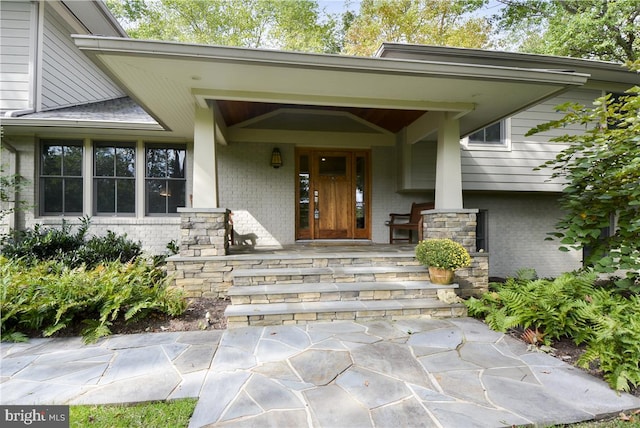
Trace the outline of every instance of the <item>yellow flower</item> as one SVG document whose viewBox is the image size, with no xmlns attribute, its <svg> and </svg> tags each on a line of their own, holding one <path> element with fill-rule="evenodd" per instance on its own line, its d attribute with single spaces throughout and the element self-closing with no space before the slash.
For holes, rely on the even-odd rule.
<svg viewBox="0 0 640 428">
<path fill-rule="evenodd" d="M 449 239 L 442 239 L 434 238 L 424 240 L 418 243 L 415 250 L 417 260 L 422 264 L 427 266 L 453 270 L 471 265 L 471 258 L 467 250 L 460 244 Z"/>
</svg>

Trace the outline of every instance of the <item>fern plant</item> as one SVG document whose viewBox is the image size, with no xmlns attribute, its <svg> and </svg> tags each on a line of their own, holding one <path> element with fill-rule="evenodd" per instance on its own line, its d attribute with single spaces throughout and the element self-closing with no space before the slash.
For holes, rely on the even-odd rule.
<svg viewBox="0 0 640 428">
<path fill-rule="evenodd" d="M 553 280 L 540 279 L 532 281 L 510 278 L 503 284 L 494 283 L 491 288 L 496 291 L 484 294 L 480 299 L 470 298 L 466 303 L 471 316 L 484 317 L 488 325 L 493 329 L 503 332 L 515 327 L 538 329 L 545 332 L 545 343 L 549 344 L 552 339 L 575 335 L 584 328 L 586 321 L 580 315 L 579 309 L 585 306 L 594 290 L 593 285 L 596 277 L 592 274 L 575 275 L 565 274 Z"/>
<path fill-rule="evenodd" d="M 24 334 L 38 330 L 47 337 L 73 324 L 82 323 L 86 325 L 82 333 L 85 341 L 90 342 L 110 333 L 109 328 L 112 322 L 122 316 L 126 320 L 147 315 L 150 311 L 159 311 L 173 316 L 182 313 L 187 306 L 179 290 L 169 287 L 168 279 L 160 269 L 140 259 L 128 263 L 112 262 L 90 269 L 83 267 L 71 268 L 58 261 L 50 261 L 27 265 L 23 260 L 9 260 L 0 256 L 1 299 L 0 304 L 0 332 L 3 340 L 21 339 Z"/>
<path fill-rule="evenodd" d="M 587 349 L 577 364 L 586 368 L 593 362 L 597 362 L 608 383 L 617 390 L 629 391 L 632 385 L 640 385 L 640 320 L 637 316 L 640 312 L 640 296 L 636 295 L 626 298 L 606 290 L 598 290 L 593 296 L 591 305 L 584 309 L 582 316 L 590 318 L 591 323 L 589 333 L 583 339 L 587 344 Z"/>
<path fill-rule="evenodd" d="M 492 329 L 504 332 L 513 327 L 530 328 L 540 333 L 540 339 L 546 344 L 551 344 L 551 340 L 569 336 L 576 344 L 586 344 L 586 351 L 579 361 L 580 366 L 587 367 L 594 362 L 598 363 L 608 383 L 617 390 L 628 390 L 633 386 L 640 385 L 640 320 L 637 315 L 640 311 L 640 296 L 634 295 L 627 298 L 610 290 L 594 287 L 595 274 L 584 273 L 579 275 L 565 274 L 554 280 L 525 280 L 510 278 L 505 284 L 491 283 L 491 291 L 478 298 L 470 298 L 466 302 L 470 315 L 483 318 Z"/>
</svg>

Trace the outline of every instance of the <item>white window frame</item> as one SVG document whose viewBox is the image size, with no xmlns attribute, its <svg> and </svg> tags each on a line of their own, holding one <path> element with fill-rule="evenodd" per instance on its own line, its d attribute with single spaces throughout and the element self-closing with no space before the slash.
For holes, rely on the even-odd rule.
<svg viewBox="0 0 640 428">
<path fill-rule="evenodd" d="M 139 196 L 137 187 L 137 183 L 139 179 L 138 143 L 134 140 L 106 140 L 96 139 L 91 141 L 91 166 L 92 175 L 91 185 L 92 191 L 91 208 L 92 216 L 99 217 L 111 217 L 134 218 L 138 216 L 138 202 Z M 133 178 L 126 178 L 115 176 L 106 176 L 106 178 L 117 182 L 117 180 L 125 180 L 132 181 L 134 190 L 133 202 L 134 212 L 98 212 L 98 204 L 97 179 L 103 178 L 96 175 L 96 168 L 95 161 L 96 147 L 112 147 L 119 148 L 126 147 L 134 149 L 134 174 Z"/>
<path fill-rule="evenodd" d="M 154 180 L 177 181 L 184 182 L 185 190 L 185 197 L 184 206 L 187 207 L 188 189 L 188 174 L 187 169 L 189 164 L 188 161 L 189 150 L 186 144 L 178 143 L 174 144 L 170 143 L 146 142 L 143 146 L 142 161 L 143 169 L 141 178 L 142 180 L 143 198 L 142 202 L 143 206 L 143 212 L 145 217 L 174 217 L 179 215 L 179 213 L 150 213 L 147 200 L 147 188 L 146 184 L 148 180 Z M 152 177 L 147 177 L 147 149 L 179 149 L 185 151 L 185 169 L 183 178 L 170 178 L 166 177 L 162 178 Z"/>
<path fill-rule="evenodd" d="M 476 151 L 482 150 L 483 151 L 512 151 L 511 134 L 511 118 L 500 120 L 502 137 L 501 140 L 501 144 L 491 143 L 484 143 L 470 142 L 468 136 L 462 139 L 461 140 L 461 144 L 465 150 Z"/>
</svg>

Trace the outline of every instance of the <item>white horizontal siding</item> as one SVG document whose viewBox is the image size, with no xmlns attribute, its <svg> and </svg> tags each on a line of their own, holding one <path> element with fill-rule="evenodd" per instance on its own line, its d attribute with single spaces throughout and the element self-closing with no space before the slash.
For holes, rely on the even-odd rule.
<svg viewBox="0 0 640 428">
<path fill-rule="evenodd" d="M 125 95 L 116 85 L 83 54 L 76 48 L 70 36 L 71 30 L 47 7 L 45 11 L 45 18 L 43 40 L 42 69 L 42 97 L 41 106 L 43 110 L 76 105 L 119 97 Z"/>
<path fill-rule="evenodd" d="M 563 118 L 563 113 L 556 111 L 556 105 L 571 101 L 590 106 L 594 99 L 601 95 L 599 91 L 580 89 L 576 89 L 539 104 L 511 118 L 511 151 L 462 150 L 462 161 L 463 189 L 468 190 L 533 191 L 541 191 L 556 192 L 562 190 L 562 182 L 558 180 L 550 181 L 552 170 L 547 168 L 534 172 L 535 168 L 554 158 L 567 145 L 548 141 L 553 137 L 566 134 L 585 132 L 585 127 L 581 125 L 573 125 L 530 136 L 524 136 L 528 131 L 539 124 Z"/>
<path fill-rule="evenodd" d="M 538 134 L 531 136 L 524 136 L 527 132 L 537 125 L 562 118 L 564 114 L 557 111 L 556 107 L 561 104 L 569 102 L 576 102 L 587 106 L 591 106 L 593 100 L 602 95 L 600 91 L 581 89 L 575 89 L 534 106 L 529 109 L 514 116 L 511 120 L 511 124 L 512 142 L 531 141 L 546 142 L 555 137 L 570 133 L 579 133 L 584 132 L 585 128 L 583 125 L 572 125 Z"/>
<path fill-rule="evenodd" d="M 30 73 L 30 62 L 33 57 L 35 46 L 34 34 L 30 27 L 32 16 L 32 6 L 30 2 L 22 1 L 1 1 L 0 6 L 0 110 L 4 111 L 11 110 L 21 110 L 33 107 L 32 92 L 32 77 Z"/>
</svg>

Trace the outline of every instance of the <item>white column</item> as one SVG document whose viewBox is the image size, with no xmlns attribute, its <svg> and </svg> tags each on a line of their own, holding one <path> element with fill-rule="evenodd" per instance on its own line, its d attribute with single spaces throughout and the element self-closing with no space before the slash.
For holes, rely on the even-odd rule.
<svg viewBox="0 0 640 428">
<path fill-rule="evenodd" d="M 212 108 L 202 108 L 196 104 L 194 130 L 194 158 L 193 181 L 193 208 L 218 208 L 217 169 L 216 157 L 215 126 L 214 114 Z"/>
<path fill-rule="evenodd" d="M 435 197 L 435 208 L 439 210 L 442 209 L 463 209 L 461 165 L 459 120 L 450 117 L 451 113 L 442 113 L 440 123 L 438 128 L 436 174 Z"/>
</svg>

